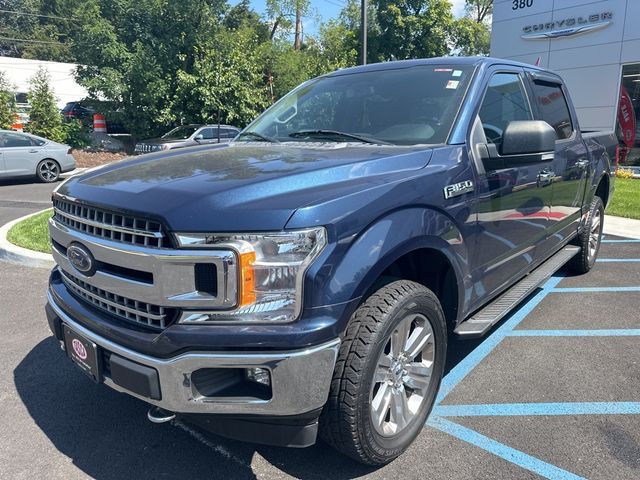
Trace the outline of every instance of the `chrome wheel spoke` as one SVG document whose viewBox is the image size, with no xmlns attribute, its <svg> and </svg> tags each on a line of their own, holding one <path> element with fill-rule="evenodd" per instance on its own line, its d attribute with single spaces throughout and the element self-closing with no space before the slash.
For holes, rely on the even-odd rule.
<svg viewBox="0 0 640 480">
<path fill-rule="evenodd" d="M 382 383 L 375 396 L 371 404 L 372 408 L 372 417 L 374 424 L 377 428 L 381 427 L 386 418 L 392 399 L 392 387 L 386 383 Z"/>
<path fill-rule="evenodd" d="M 395 424 L 395 432 L 402 430 L 409 422 L 411 418 L 407 397 L 403 387 L 397 390 L 393 388 L 393 392 L 390 410 L 390 416 L 391 422 Z"/>
<path fill-rule="evenodd" d="M 421 363 L 410 363 L 407 367 L 407 372 L 403 379 L 405 384 L 413 390 L 423 394 L 426 391 L 430 383 L 432 368 L 432 362 L 428 366 Z"/>
<path fill-rule="evenodd" d="M 408 337 L 411 323 L 406 321 L 402 321 L 397 327 L 392 334 L 391 339 L 391 356 L 394 358 L 398 358 L 404 351 L 404 347 Z"/>
<path fill-rule="evenodd" d="M 390 370 L 391 364 L 391 360 L 389 356 L 383 354 L 378 360 L 378 364 L 377 364 L 374 376 L 374 384 L 387 381 L 389 377 Z"/>
<path fill-rule="evenodd" d="M 432 333 L 430 326 L 423 325 L 421 326 L 416 326 L 408 339 L 407 339 L 404 350 L 407 358 L 412 359 L 416 357 L 422 351 L 429 341 L 431 341 Z"/>
</svg>

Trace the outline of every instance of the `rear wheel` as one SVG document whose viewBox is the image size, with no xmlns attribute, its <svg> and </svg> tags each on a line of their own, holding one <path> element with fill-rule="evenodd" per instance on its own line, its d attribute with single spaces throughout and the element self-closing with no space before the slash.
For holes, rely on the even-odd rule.
<svg viewBox="0 0 640 480">
<path fill-rule="evenodd" d="M 420 432 L 433 405 L 443 372 L 446 354 L 446 323 L 439 301 L 429 289 L 417 283 L 403 280 L 386 285 L 369 297 L 352 317 L 346 332 L 337 361 L 328 401 L 321 417 L 321 437 L 336 449 L 363 463 L 375 465 L 388 463 L 404 452 Z"/>
<path fill-rule="evenodd" d="M 603 231 L 604 207 L 602 200 L 598 196 L 594 196 L 590 208 L 584 227 L 573 243 L 582 249 L 568 264 L 569 269 L 574 272 L 580 274 L 584 274 L 591 270 L 596 260 L 599 250 Z"/>
<path fill-rule="evenodd" d="M 40 162 L 37 167 L 36 174 L 38 178 L 41 182 L 48 183 L 54 182 L 58 180 L 60 175 L 60 167 L 58 163 L 54 160 L 50 159 L 45 159 Z"/>
</svg>

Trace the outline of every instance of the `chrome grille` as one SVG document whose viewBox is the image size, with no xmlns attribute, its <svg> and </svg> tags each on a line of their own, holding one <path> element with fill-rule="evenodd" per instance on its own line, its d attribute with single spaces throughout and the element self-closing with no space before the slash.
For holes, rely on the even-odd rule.
<svg viewBox="0 0 640 480">
<path fill-rule="evenodd" d="M 133 216 L 113 212 L 100 208 L 89 206 L 66 200 L 54 198 L 53 202 L 54 210 L 54 219 L 72 229 L 86 234 L 120 242 L 141 246 L 162 248 L 167 246 L 162 226 L 159 222 Z"/>
<path fill-rule="evenodd" d="M 64 283 L 69 290 L 81 299 L 92 305 L 121 319 L 130 322 L 157 329 L 163 329 L 167 327 L 175 317 L 175 310 L 135 300 L 129 298 L 114 294 L 89 284 L 70 274 L 60 269 L 60 273 Z"/>
</svg>

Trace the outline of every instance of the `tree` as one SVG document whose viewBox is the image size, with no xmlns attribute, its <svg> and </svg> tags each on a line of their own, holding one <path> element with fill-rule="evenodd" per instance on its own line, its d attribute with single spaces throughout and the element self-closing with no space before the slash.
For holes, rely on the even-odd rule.
<svg viewBox="0 0 640 480">
<path fill-rule="evenodd" d="M 200 47 L 194 65 L 193 73 L 180 72 L 178 96 L 188 91 L 195 93 L 195 97 L 198 101 L 200 118 L 207 123 L 221 122 L 243 126 L 251 121 L 269 105 L 269 100 L 259 57 L 258 38 L 252 29 L 229 30 L 220 28 L 208 42 Z"/>
<path fill-rule="evenodd" d="M 453 40 L 455 53 L 463 56 L 480 55 L 488 56 L 490 48 L 490 31 L 488 25 L 484 23 L 476 21 L 467 17 L 455 20 L 453 28 Z"/>
<path fill-rule="evenodd" d="M 479 23 L 484 23 L 492 15 L 493 7 L 493 0 L 466 0 L 466 4 L 465 8 L 466 14 L 476 22 Z"/>
<path fill-rule="evenodd" d="M 14 87 L 8 80 L 5 72 L 0 71 L 0 129 L 10 129 L 15 120 L 16 115 L 15 100 Z"/>
<path fill-rule="evenodd" d="M 294 42 L 293 44 L 294 50 L 300 50 L 302 47 L 302 18 L 308 13 L 310 6 L 310 0 L 267 0 L 267 11 L 269 15 L 273 20 L 274 24 L 272 31 L 271 37 L 274 37 L 278 26 L 286 27 L 292 24 L 290 18 L 294 18 Z"/>
<path fill-rule="evenodd" d="M 62 118 L 56 104 L 56 99 L 53 92 L 50 87 L 50 76 L 46 68 L 40 67 L 36 73 L 30 80 L 30 85 L 28 97 L 31 108 L 29 113 L 30 120 L 26 128 L 29 132 L 49 139 L 55 141 L 63 141 Z"/>
<path fill-rule="evenodd" d="M 453 15 L 451 9 L 451 3 L 447 0 L 374 0 L 377 19 L 381 33 L 370 41 L 371 49 L 369 56 L 378 61 L 384 61 L 393 58 L 398 59 L 425 58 L 445 55 L 449 53 L 449 44 L 453 28 Z"/>
</svg>

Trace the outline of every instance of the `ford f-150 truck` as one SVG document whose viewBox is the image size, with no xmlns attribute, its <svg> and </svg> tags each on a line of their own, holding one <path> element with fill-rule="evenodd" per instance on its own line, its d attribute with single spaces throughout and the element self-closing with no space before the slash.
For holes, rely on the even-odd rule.
<svg viewBox="0 0 640 480">
<path fill-rule="evenodd" d="M 611 166 L 618 150 L 614 133 L 582 133 L 563 80 L 554 73 L 528 65 L 490 58 L 441 58 L 373 64 L 341 70 L 306 82 L 278 101 L 228 145 L 192 147 L 130 159 L 70 178 L 53 193 L 54 213 L 49 226 L 56 266 L 51 273 L 46 311 L 51 330 L 70 359 L 92 379 L 151 404 L 149 419 L 159 423 L 177 417 L 231 438 L 300 448 L 314 443 L 318 434 L 340 451 L 367 464 L 384 464 L 401 454 L 418 435 L 433 405 L 443 375 L 448 337 L 480 337 L 565 263 L 575 272 L 589 272 L 599 251 L 604 209 L 612 193 Z"/>
</svg>

